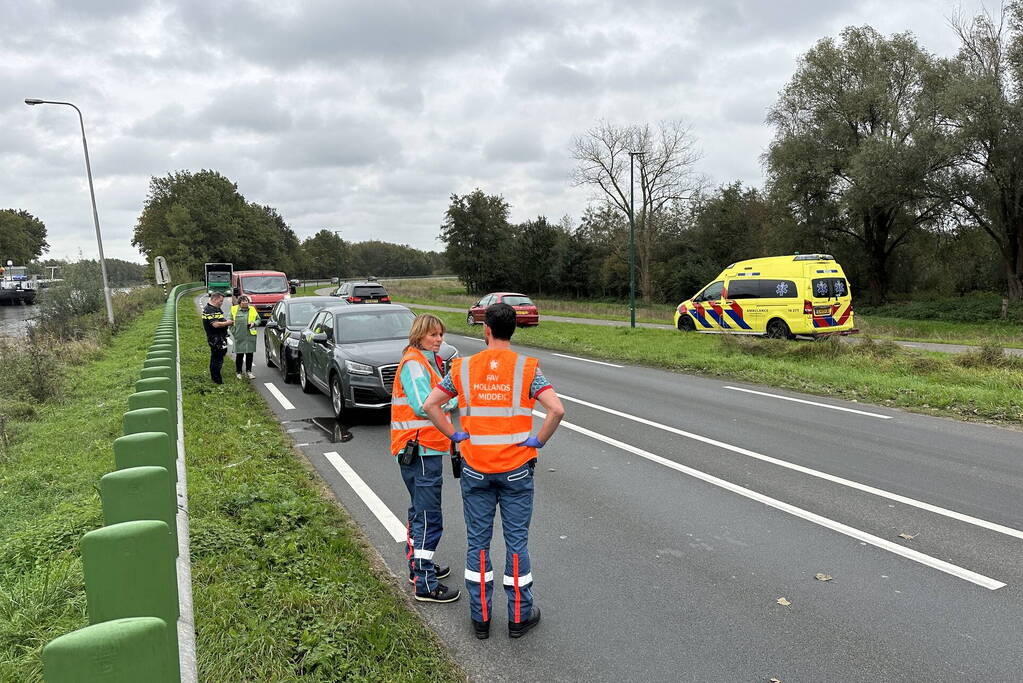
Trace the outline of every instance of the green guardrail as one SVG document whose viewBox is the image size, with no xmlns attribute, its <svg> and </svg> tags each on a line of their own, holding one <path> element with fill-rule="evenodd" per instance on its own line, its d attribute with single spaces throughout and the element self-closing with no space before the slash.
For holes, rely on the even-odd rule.
<svg viewBox="0 0 1023 683">
<path fill-rule="evenodd" d="M 144 680 L 148 683 L 180 683 L 184 671 L 194 681 L 194 652 L 189 652 L 187 665 L 178 640 L 179 596 L 177 519 L 178 507 L 178 381 L 177 304 L 183 293 L 203 286 L 200 282 L 176 286 L 169 294 L 164 310 L 123 419 L 124 435 L 113 442 L 114 470 L 100 478 L 100 489 L 105 527 L 84 534 L 80 546 L 83 559 L 89 626 L 58 637 L 45 646 L 42 654 L 44 678 L 47 683 L 126 683 Z"/>
</svg>

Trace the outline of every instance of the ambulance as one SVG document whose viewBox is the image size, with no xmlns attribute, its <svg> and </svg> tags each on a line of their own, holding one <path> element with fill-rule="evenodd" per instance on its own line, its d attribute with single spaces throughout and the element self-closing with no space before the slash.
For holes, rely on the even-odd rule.
<svg viewBox="0 0 1023 683">
<path fill-rule="evenodd" d="M 784 339 L 799 337 L 820 338 L 858 333 L 854 326 L 851 291 L 843 270 L 830 254 L 796 254 L 746 260 L 729 265 L 718 277 L 690 299 L 681 303 L 677 308 L 674 318 L 677 330 L 688 332 L 742 334 Z"/>
</svg>

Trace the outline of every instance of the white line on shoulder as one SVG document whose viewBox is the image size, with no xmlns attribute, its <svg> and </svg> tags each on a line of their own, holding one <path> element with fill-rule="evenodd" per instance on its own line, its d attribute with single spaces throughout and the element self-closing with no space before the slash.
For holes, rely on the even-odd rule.
<svg viewBox="0 0 1023 683">
<path fill-rule="evenodd" d="M 618 368 L 622 368 L 624 366 L 601 361 L 578 357 L 552 352 L 551 356 L 552 355 L 564 358 L 572 359 L 607 366 Z"/>
<path fill-rule="evenodd" d="M 351 467 L 342 458 L 338 452 L 324 452 L 324 456 L 346 481 L 382 524 L 396 542 L 405 542 L 407 538 L 407 532 L 406 528 L 377 495 Z"/>
<path fill-rule="evenodd" d="M 292 410 L 296 408 L 273 383 L 264 383 L 264 387 L 275 397 L 285 410 Z"/>
<path fill-rule="evenodd" d="M 772 398 L 805 404 L 846 412 L 883 419 L 891 419 L 894 417 L 886 415 L 855 409 L 818 402 L 759 391 L 733 386 L 724 386 L 725 389 L 759 395 Z"/>
</svg>

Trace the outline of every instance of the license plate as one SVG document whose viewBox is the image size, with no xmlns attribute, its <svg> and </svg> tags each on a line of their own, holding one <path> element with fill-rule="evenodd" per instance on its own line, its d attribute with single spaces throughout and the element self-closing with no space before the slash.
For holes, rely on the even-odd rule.
<svg viewBox="0 0 1023 683">
<path fill-rule="evenodd" d="M 516 311 L 516 314 L 519 315 L 527 315 L 530 314 L 526 311 Z"/>
<path fill-rule="evenodd" d="M 831 306 L 818 306 L 814 307 L 814 311 L 815 315 L 821 316 L 826 315 L 830 315 L 833 310 Z"/>
<path fill-rule="evenodd" d="M 379 300 L 374 298 L 373 298 L 366 299 L 366 302 L 369 303 L 377 303 L 378 301 Z"/>
</svg>

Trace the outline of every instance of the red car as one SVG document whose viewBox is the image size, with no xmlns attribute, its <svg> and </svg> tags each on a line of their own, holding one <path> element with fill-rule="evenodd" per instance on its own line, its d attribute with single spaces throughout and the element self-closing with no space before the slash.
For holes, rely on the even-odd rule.
<svg viewBox="0 0 1023 683">
<path fill-rule="evenodd" d="M 470 326 L 484 323 L 484 314 L 487 307 L 496 303 L 505 303 L 512 306 L 516 310 L 518 326 L 535 326 L 539 324 L 539 314 L 536 305 L 525 295 L 519 293 L 497 292 L 485 296 L 468 310 L 467 322 Z"/>
</svg>

